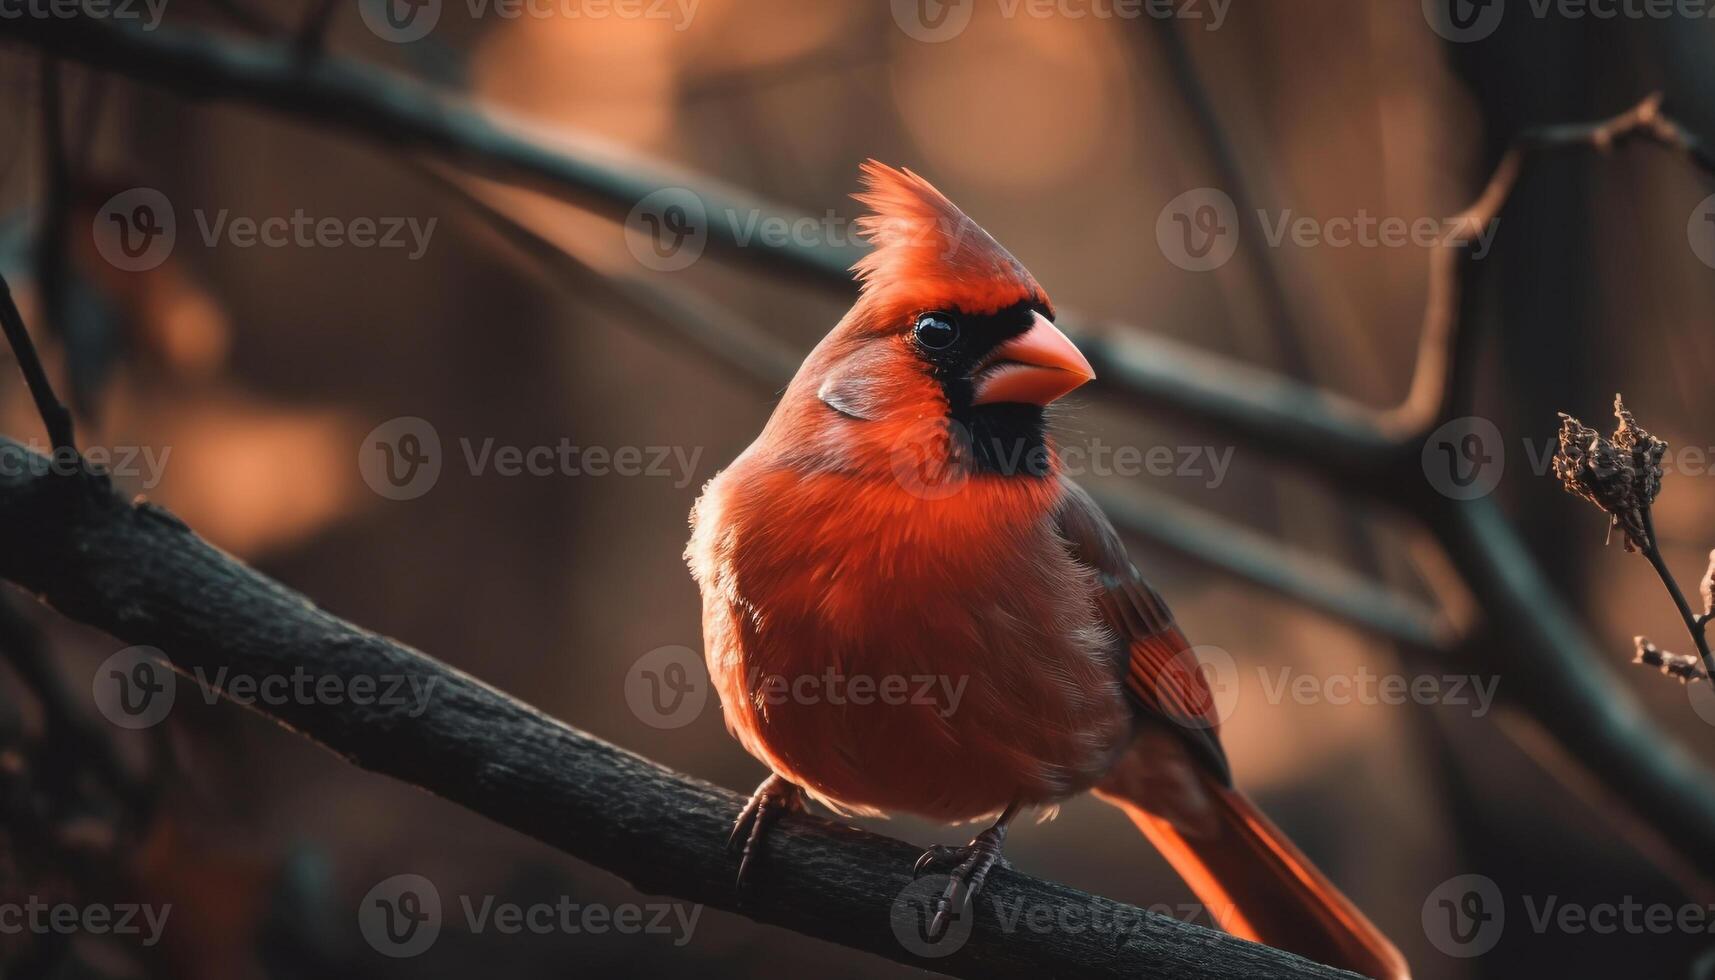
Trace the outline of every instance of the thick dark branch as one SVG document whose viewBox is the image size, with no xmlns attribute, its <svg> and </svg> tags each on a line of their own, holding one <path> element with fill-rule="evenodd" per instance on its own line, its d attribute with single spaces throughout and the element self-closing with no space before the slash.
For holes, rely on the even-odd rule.
<svg viewBox="0 0 1715 980">
<path fill-rule="evenodd" d="M 267 714 L 365 768 L 417 785 L 624 878 L 640 889 L 718 907 L 924 968 L 970 977 L 1066 975 L 1224 980 L 1234 977 L 1323 978 L 1352 977 L 1301 958 L 1010 871 L 998 872 L 979 901 L 975 931 L 960 951 L 945 959 L 918 961 L 897 940 L 889 921 L 893 900 L 908 883 L 917 847 L 812 817 L 788 817 L 772 832 L 762 888 L 740 909 L 725 838 L 742 799 L 730 792 L 674 773 L 559 722 L 419 652 L 341 620 L 210 546 L 165 511 L 102 494 L 66 494 L 44 476 L 49 461 L 10 441 L 0 441 L 0 576 L 34 592 L 65 614 L 129 642 L 159 647 L 180 670 L 250 676 L 338 677 L 347 691 L 356 679 L 412 678 L 429 692 L 427 709 L 300 701 L 264 708 Z M 1127 929 L 1032 929 L 1030 909 L 1057 909 L 1077 922 L 1132 923 Z M 1026 913 L 1009 932 L 1000 913 L 1022 908 Z"/>
<path fill-rule="evenodd" d="M 1419 364 L 1406 402 L 1383 413 L 1272 375 L 1157 340 L 1109 340 L 1080 335 L 1107 388 L 1134 402 L 1204 426 L 1332 481 L 1336 487 L 1400 507 L 1430 523 L 1505 638 L 1507 687 L 1627 805 L 1665 832 L 1698 869 L 1715 877 L 1715 797 L 1706 778 L 1655 730 L 1605 669 L 1492 502 L 1459 505 L 1429 491 L 1416 462 L 1418 440 L 1429 422 L 1464 403 L 1475 342 L 1463 280 L 1470 263 L 1458 246 L 1438 252 Z M 734 216 L 781 214 L 733 189 L 584 140 L 555 149 L 432 87 L 330 57 L 303 64 L 286 48 L 163 29 L 145 34 L 115 22 L 50 18 L 0 20 L 0 36 L 14 36 L 72 59 L 156 83 L 195 98 L 233 98 L 296 118 L 390 144 L 427 151 L 483 173 L 536 184 L 614 217 L 623 216 L 652 191 L 673 185 L 694 189 L 708 209 L 711 246 L 843 291 L 851 288 L 845 269 L 855 255 L 847 246 L 740 242 Z M 1702 170 L 1711 170 L 1709 149 L 1664 117 L 1653 100 L 1597 126 L 1549 127 L 1526 135 L 1519 156 L 1509 154 L 1473 214 L 1498 214 L 1525 155 L 1537 147 L 1607 146 L 1642 138 L 1681 152 Z M 1574 696 L 1558 704 L 1547 695 L 1566 690 Z"/>
</svg>

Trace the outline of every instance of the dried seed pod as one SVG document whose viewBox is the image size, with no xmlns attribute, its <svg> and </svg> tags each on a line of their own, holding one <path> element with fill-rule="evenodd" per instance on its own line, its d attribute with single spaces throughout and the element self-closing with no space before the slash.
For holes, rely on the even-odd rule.
<svg viewBox="0 0 1715 980">
<path fill-rule="evenodd" d="M 1611 516 L 1613 526 L 1623 530 L 1627 550 L 1643 549 L 1649 545 L 1645 513 L 1661 489 L 1663 471 L 1660 464 L 1668 447 L 1666 442 L 1648 433 L 1625 407 L 1618 394 L 1615 400 L 1616 430 L 1611 440 L 1570 415 L 1562 413 L 1558 449 L 1553 461 L 1554 472 L 1568 492 L 1589 500 Z"/>
</svg>

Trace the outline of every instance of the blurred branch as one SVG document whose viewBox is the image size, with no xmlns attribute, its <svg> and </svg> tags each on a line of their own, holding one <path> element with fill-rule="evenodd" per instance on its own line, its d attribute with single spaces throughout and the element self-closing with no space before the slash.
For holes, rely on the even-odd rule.
<svg viewBox="0 0 1715 980">
<path fill-rule="evenodd" d="M 201 100 L 217 99 L 250 103 L 288 116 L 401 148 L 426 151 L 482 173 L 535 186 L 582 205 L 621 219 L 652 192 L 675 185 L 695 189 L 712 217 L 709 230 L 711 244 L 780 272 L 851 288 L 846 269 L 857 256 L 855 249 L 828 244 L 740 241 L 745 224 L 725 217 L 779 212 L 738 189 L 565 130 L 531 134 L 527 126 L 482 108 L 446 90 L 348 59 L 332 57 L 300 59 L 291 44 L 231 39 L 194 29 L 159 28 L 148 32 L 113 19 L 46 17 L 0 18 L 0 38 L 11 37 L 102 71 L 117 72 Z"/>
<path fill-rule="evenodd" d="M 1436 610 L 1416 599 L 1367 580 L 1315 554 L 1280 543 L 1267 536 L 1164 494 L 1116 487 L 1091 486 L 1091 493 L 1120 530 L 1276 593 L 1336 619 L 1394 641 L 1446 664 L 1451 659 L 1458 636 Z"/>
<path fill-rule="evenodd" d="M 300 58 L 311 58 L 319 56 L 325 47 L 327 34 L 332 27 L 338 11 L 344 6 L 342 0 L 313 0 L 312 8 L 299 29 L 295 39 L 296 52 Z"/>
<path fill-rule="evenodd" d="M 1381 501 L 1422 521 L 1435 533 L 1501 638 L 1489 668 L 1507 677 L 1509 694 L 1615 795 L 1676 845 L 1694 867 L 1715 878 L 1715 789 L 1705 772 L 1651 724 L 1608 670 L 1509 522 L 1489 498 L 1460 502 L 1436 494 L 1422 477 L 1419 458 L 1423 436 L 1469 403 L 1477 344 L 1465 279 L 1476 261 L 1458 241 L 1435 252 L 1418 362 L 1407 397 L 1397 407 L 1379 411 L 1278 375 L 1127 330 L 1121 338 L 1098 336 L 1074 321 L 1073 331 L 1105 381 L 1098 387 L 1138 405 L 1208 428 L 1325 479 L 1337 490 Z M 295 59 L 287 47 L 230 40 L 191 31 L 162 29 L 146 33 L 116 22 L 77 18 L 22 18 L 0 21 L 0 34 L 197 98 L 230 98 L 385 144 L 427 152 L 482 173 L 539 186 L 612 217 L 623 217 L 657 189 L 676 185 L 696 192 L 710 215 L 708 243 L 760 266 L 848 292 L 852 247 L 740 238 L 738 215 L 789 216 L 734 188 L 584 138 L 560 137 L 552 147 L 466 102 L 424 84 L 338 58 Z M 1715 172 L 1707 146 L 1660 112 L 1659 98 L 1652 97 L 1625 113 L 1597 124 L 1541 127 L 1522 133 L 1481 196 L 1459 219 L 1470 237 L 1499 212 L 1528 161 L 1543 150 L 1596 149 L 1642 140 L 1666 147 L 1706 172 Z"/>
<path fill-rule="evenodd" d="M 1319 556 L 1283 545 L 1238 524 L 1167 496 L 1130 486 L 1092 487 L 1104 510 L 1124 532 L 1300 602 L 1329 616 L 1440 657 L 1449 654 L 1453 639 L 1435 611 L 1419 601 L 1364 580 Z M 481 220 L 543 270 L 549 281 L 586 301 L 591 292 L 645 328 L 691 346 L 710 361 L 761 390 L 775 394 L 790 380 L 802 356 L 742 317 L 694 291 L 657 280 L 646 282 L 600 273 L 459 182 L 428 168 L 417 168 L 427 179 L 472 210 Z"/>
<path fill-rule="evenodd" d="M 1191 54 L 1180 18 L 1155 18 L 1144 25 L 1171 74 L 1172 89 L 1189 113 L 1191 126 L 1209 159 L 1219 186 L 1229 195 L 1239 216 L 1259 212 L 1241 166 L 1238 154 L 1220 121 L 1214 103 Z M 1308 378 L 1310 366 L 1303 347 L 1303 333 L 1296 321 L 1281 271 L 1271 249 L 1247 256 L 1244 265 L 1269 317 L 1272 335 L 1281 350 L 1287 373 Z"/>
<path fill-rule="evenodd" d="M 708 212 L 708 243 L 732 255 L 843 291 L 852 290 L 848 267 L 862 252 L 857 246 L 740 234 L 747 215 L 795 217 L 735 187 L 560 129 L 551 144 L 446 91 L 344 58 L 297 59 L 286 48 L 181 29 L 140 30 L 116 21 L 85 18 L 0 19 L 0 37 L 12 36 L 102 70 L 116 71 L 201 99 L 231 99 L 408 149 L 421 149 L 479 172 L 528 184 L 619 219 L 660 188 L 683 187 L 695 193 Z M 1499 212 L 1528 158 L 1541 150 L 1611 147 L 1642 139 L 1679 151 L 1705 171 L 1715 172 L 1707 146 L 1659 111 L 1660 96 L 1652 96 L 1627 112 L 1598 124 L 1541 126 L 1521 134 L 1475 205 L 1457 217 L 1467 235 L 1435 252 L 1418 365 L 1406 400 L 1393 410 L 1377 411 L 1321 390 L 1160 340 L 1113 340 L 1089 334 L 1091 325 L 1067 318 L 1108 389 L 1132 401 L 1178 413 L 1385 501 L 1396 500 L 1400 472 L 1414 465 L 1415 445 L 1444 411 L 1459 403 L 1474 342 L 1459 326 L 1468 242 Z M 1254 390 L 1233 386 L 1235 381 L 1260 383 Z"/>
<path fill-rule="evenodd" d="M 673 350 L 683 350 L 685 343 L 711 363 L 775 394 L 789 382 L 803 356 L 766 332 L 689 289 L 599 272 L 583 260 L 485 199 L 479 191 L 436 167 L 416 166 L 419 175 L 459 203 L 547 275 L 545 279 L 580 300 L 594 299 L 627 318 L 627 324 L 639 325 L 672 341 Z"/>
<path fill-rule="evenodd" d="M 1431 254 L 1429 291 L 1414 374 L 1405 400 L 1382 417 L 1383 427 L 1415 443 L 1439 424 L 1469 411 L 1477 338 L 1465 280 L 1478 261 L 1466 248 L 1498 217 L 1530 160 L 1542 152 L 1588 149 L 1603 153 L 1632 142 L 1650 142 L 1681 156 L 1705 174 L 1715 174 L 1715 160 L 1707 143 L 1661 111 L 1662 93 L 1653 93 L 1623 113 L 1596 123 L 1547 125 L 1523 131 L 1516 136 L 1475 203 L 1450 219 L 1460 230 Z"/>
<path fill-rule="evenodd" d="M 158 647 L 180 671 L 258 676 L 309 675 L 355 683 L 402 676 L 431 693 L 429 710 L 414 713 L 385 705 L 294 699 L 257 709 L 361 767 L 405 780 L 622 877 L 640 889 L 718 907 L 920 967 L 973 978 L 1063 975 L 1211 980 L 1236 977 L 1347 978 L 1352 976 L 1278 951 L 1013 872 L 998 872 L 976 905 L 976 928 L 961 949 L 943 960 L 919 961 L 897 940 L 890 918 L 891 901 L 909 882 L 914 846 L 809 816 L 789 816 L 770 834 L 767 888 L 740 904 L 725 840 L 743 798 L 675 773 L 563 724 L 437 660 L 332 616 L 301 596 L 207 544 L 174 517 L 151 505 L 132 506 L 111 493 L 66 495 L 41 475 L 48 461 L 11 441 L 0 442 L 0 576 L 30 590 L 66 615 L 129 642 Z M 1075 909 L 1089 921 L 1139 924 L 1123 931 L 1009 928 L 997 909 Z"/>
<path fill-rule="evenodd" d="M 43 635 L 23 614 L 12 595 L 0 594 L 0 658 L 9 664 L 24 688 L 28 689 L 41 708 L 44 744 L 54 752 L 56 764 L 48 775 L 69 784 L 78 784 L 80 771 L 86 767 L 130 801 L 140 803 L 145 794 L 144 787 L 132 778 L 111 742 L 83 716 L 80 705 L 64 684 Z"/>
</svg>

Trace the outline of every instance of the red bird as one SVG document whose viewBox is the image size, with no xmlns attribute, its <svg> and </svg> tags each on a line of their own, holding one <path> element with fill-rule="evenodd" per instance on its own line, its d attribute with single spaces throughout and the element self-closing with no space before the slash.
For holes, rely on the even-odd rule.
<svg viewBox="0 0 1715 980">
<path fill-rule="evenodd" d="M 843 813 L 908 812 L 947 822 L 994 819 L 968 846 L 931 848 L 916 867 L 950 874 L 930 927 L 932 936 L 981 889 L 1015 816 L 1089 790 L 1122 808 L 1208 906 L 1232 933 L 1378 978 L 1408 976 L 1398 950 L 1233 786 L 1204 673 L 1164 602 L 1129 561 L 1117 532 L 1089 495 L 1057 470 L 1045 407 L 1094 377 L 1089 363 L 1054 323 L 1053 305 L 1024 266 L 923 178 L 868 161 L 858 230 L 875 248 L 853 267 L 863 286 L 857 303 L 804 361 L 758 440 L 709 483 L 694 509 L 687 559 L 702 592 L 706 659 L 730 732 L 770 771 L 732 831 L 743 883 L 773 818 L 812 797 Z"/>
</svg>

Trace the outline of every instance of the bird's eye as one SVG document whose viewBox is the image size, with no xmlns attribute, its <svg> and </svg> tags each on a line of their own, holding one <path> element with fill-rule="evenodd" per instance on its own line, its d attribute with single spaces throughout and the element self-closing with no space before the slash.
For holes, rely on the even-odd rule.
<svg viewBox="0 0 1715 980">
<path fill-rule="evenodd" d="M 958 329 L 956 321 L 949 315 L 942 313 L 928 313 L 919 317 L 915 325 L 914 332 L 917 342 L 926 349 L 938 351 L 948 349 L 958 338 Z"/>
</svg>

